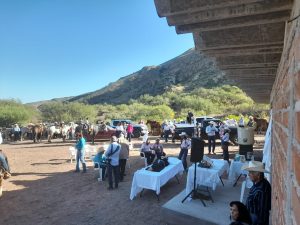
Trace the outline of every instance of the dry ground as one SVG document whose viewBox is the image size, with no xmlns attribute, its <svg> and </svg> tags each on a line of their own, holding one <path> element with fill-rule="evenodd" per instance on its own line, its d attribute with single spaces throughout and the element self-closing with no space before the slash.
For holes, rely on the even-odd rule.
<svg viewBox="0 0 300 225">
<path fill-rule="evenodd" d="M 40 224 L 45 225 L 49 224 L 64 225 L 83 225 L 106 224 L 132 225 L 136 224 L 151 225 L 158 225 L 162 224 L 160 210 L 162 205 L 180 192 L 185 188 L 186 173 L 179 177 L 180 184 L 177 183 L 175 179 L 171 179 L 161 190 L 160 199 L 158 203 L 153 191 L 145 191 L 142 198 L 138 197 L 131 201 L 129 199 L 132 177 L 136 170 L 142 168 L 144 164 L 139 155 L 138 149 L 142 141 L 135 138 L 133 148 L 130 153 L 130 168 L 126 167 L 126 176 L 123 182 L 119 184 L 119 190 L 107 191 L 108 182 L 98 182 L 96 178 L 97 173 L 92 167 L 92 163 L 88 162 L 88 171 L 86 174 L 73 172 L 75 168 L 75 163 L 70 164 L 68 148 L 74 144 L 73 142 L 63 143 L 59 140 L 55 140 L 49 145 L 45 140 L 39 144 L 34 144 L 30 141 L 20 142 L 0 145 L 8 157 L 13 176 L 4 182 L 4 189 L 2 198 L 0 200 L 0 225 L 33 225 Z M 163 145 L 168 156 L 177 156 L 179 152 L 179 142 L 175 144 L 168 143 Z M 261 152 L 263 136 L 255 137 L 258 142 L 255 146 L 255 153 L 257 157 L 261 157 Z M 217 145 L 217 155 L 211 155 L 212 158 L 221 158 L 221 148 Z M 230 146 L 231 158 L 238 150 L 238 146 Z M 204 151 L 207 152 L 207 146 Z"/>
</svg>

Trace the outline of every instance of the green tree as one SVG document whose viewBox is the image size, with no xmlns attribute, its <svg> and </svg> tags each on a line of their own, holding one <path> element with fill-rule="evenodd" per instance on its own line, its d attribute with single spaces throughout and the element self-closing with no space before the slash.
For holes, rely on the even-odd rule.
<svg viewBox="0 0 300 225">
<path fill-rule="evenodd" d="M 22 125 L 26 125 L 26 123 L 33 122 L 33 119 L 38 118 L 38 112 L 32 107 L 25 105 L 24 105 L 20 102 L 16 100 L 0 100 L 0 126 L 3 127 L 9 127 L 13 124 L 17 123 Z"/>
<path fill-rule="evenodd" d="M 91 122 L 95 121 L 97 113 L 96 106 L 86 105 L 82 103 L 76 103 L 78 102 L 72 103 L 53 102 L 51 103 L 45 104 L 40 106 L 39 108 L 42 114 L 43 121 L 47 121 L 52 122 L 56 121 L 60 122 L 61 121 L 68 122 L 73 121 L 77 121 L 81 118 L 86 118 L 88 117 Z"/>
</svg>

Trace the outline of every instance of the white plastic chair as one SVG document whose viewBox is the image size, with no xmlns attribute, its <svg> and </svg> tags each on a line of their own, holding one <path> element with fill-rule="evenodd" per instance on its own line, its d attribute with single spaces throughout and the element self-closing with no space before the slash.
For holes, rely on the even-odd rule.
<svg viewBox="0 0 300 225">
<path fill-rule="evenodd" d="M 102 168 L 100 168 L 100 164 L 98 162 L 94 162 L 93 160 L 95 156 L 94 154 L 92 157 L 91 155 L 91 160 L 94 164 L 95 165 L 93 166 L 97 165 L 96 169 L 94 166 L 94 169 L 94 170 L 99 172 L 99 176 L 98 181 L 100 181 L 98 182 L 103 181 L 102 172 Z"/>
<path fill-rule="evenodd" d="M 145 167 L 147 167 L 148 166 L 147 161 L 147 159 L 144 152 L 141 151 L 140 153 L 141 159 L 145 160 L 144 161 Z"/>
<path fill-rule="evenodd" d="M 71 147 L 69 148 L 70 156 L 70 162 L 71 164 L 74 158 L 74 161 L 76 161 L 76 151 L 75 147 Z"/>
</svg>

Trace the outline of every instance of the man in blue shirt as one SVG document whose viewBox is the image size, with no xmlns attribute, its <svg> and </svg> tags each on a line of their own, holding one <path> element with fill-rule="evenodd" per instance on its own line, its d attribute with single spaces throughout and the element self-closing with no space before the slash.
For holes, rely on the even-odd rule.
<svg viewBox="0 0 300 225">
<path fill-rule="evenodd" d="M 86 164 L 84 159 L 85 153 L 84 147 L 85 147 L 86 142 L 81 133 L 78 133 L 77 136 L 77 141 L 75 147 L 77 149 L 76 160 L 76 168 L 75 172 L 80 172 L 79 164 L 79 160 L 82 164 L 83 171 L 85 174 L 86 170 Z"/>
</svg>

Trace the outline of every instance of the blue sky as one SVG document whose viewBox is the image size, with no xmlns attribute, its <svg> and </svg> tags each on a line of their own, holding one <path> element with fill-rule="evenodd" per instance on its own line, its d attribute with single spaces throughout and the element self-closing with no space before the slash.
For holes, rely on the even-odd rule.
<svg viewBox="0 0 300 225">
<path fill-rule="evenodd" d="M 128 0 L 124 1 L 116 0 L 103 1 L 98 0 L 0 0 L 0 99 L 15 98 L 24 103 L 61 97 L 74 96 L 99 89 L 116 80 L 139 70 L 144 66 L 157 65 L 175 57 L 195 45 L 191 34 L 177 35 L 174 28 L 168 26 L 165 18 L 159 18 L 155 9 L 154 0 Z"/>
</svg>

